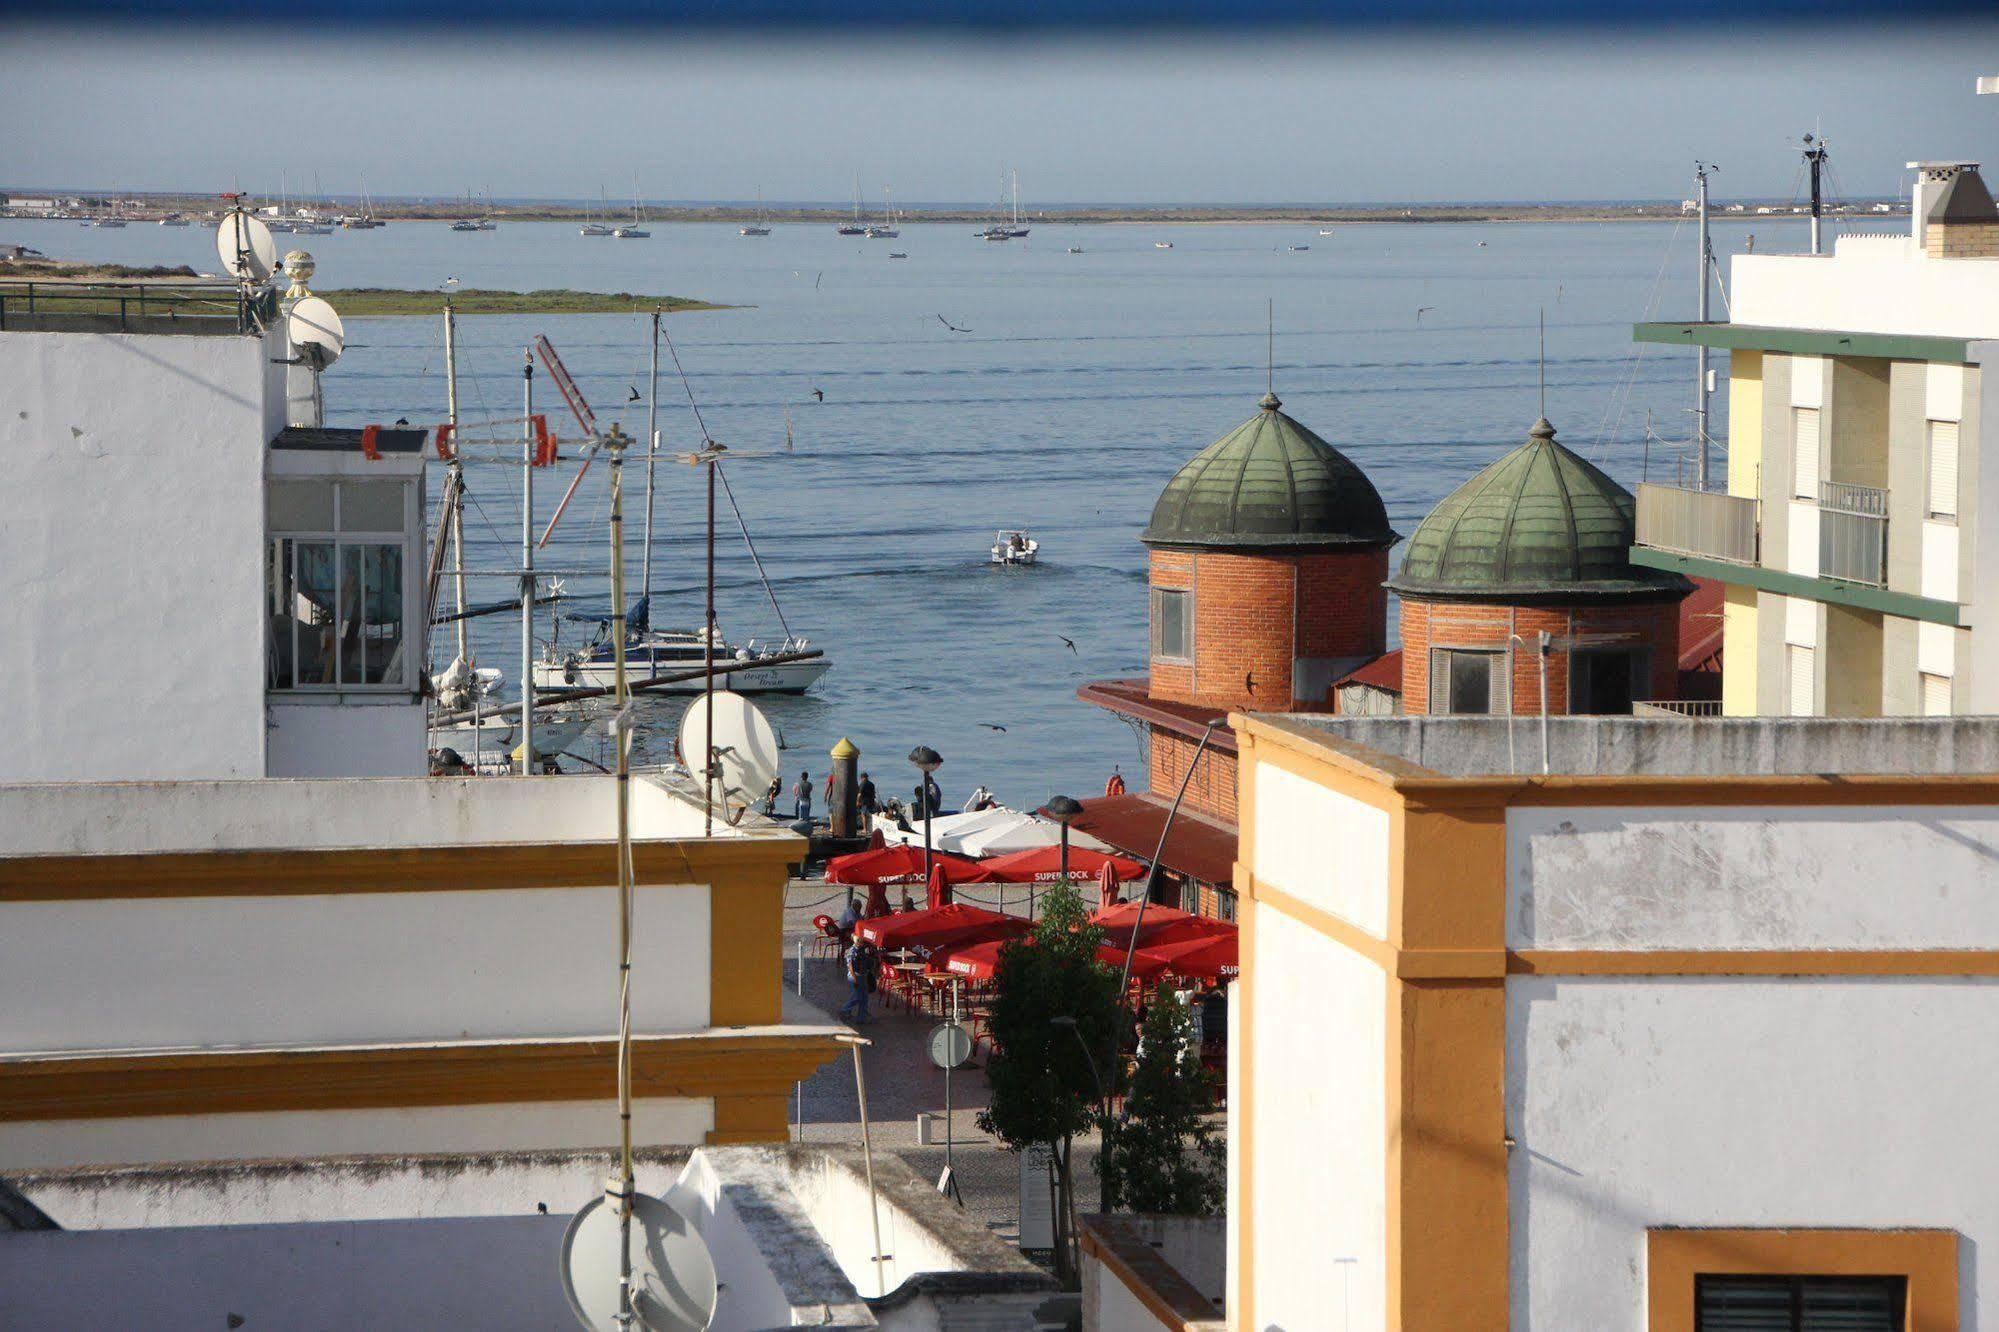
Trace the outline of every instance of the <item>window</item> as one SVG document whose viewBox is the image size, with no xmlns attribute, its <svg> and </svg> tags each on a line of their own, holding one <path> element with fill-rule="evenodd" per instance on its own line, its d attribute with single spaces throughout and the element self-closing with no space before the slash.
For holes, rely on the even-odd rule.
<svg viewBox="0 0 1999 1332">
<path fill-rule="evenodd" d="M 1793 407 L 1793 451 L 1794 497 L 1815 500 L 1819 497 L 1820 473 L 1820 408 Z"/>
<path fill-rule="evenodd" d="M 1487 715 L 1507 712 L 1508 708 L 1504 668 L 1506 653 L 1487 650 L 1433 649 L 1430 713 Z"/>
<path fill-rule="evenodd" d="M 1945 717 L 1953 715 L 1952 700 L 1952 683 L 1949 677 L 1932 673 L 1925 672 L 1920 675 L 1922 715 L 1928 717 Z"/>
<path fill-rule="evenodd" d="M 1649 694 L 1649 654 L 1642 648 L 1593 648 L 1574 651 L 1570 659 L 1570 714 L 1575 715 L 1629 715 L 1634 703 Z"/>
<path fill-rule="evenodd" d="M 1816 702 L 1815 648 L 1792 644 L 1787 646 L 1788 682 L 1788 715 L 1808 717 L 1817 715 Z"/>
<path fill-rule="evenodd" d="M 1186 590 L 1155 588 L 1152 592 L 1152 610 L 1153 632 L 1152 655 L 1156 658 L 1191 662 L 1192 654 L 1191 594 Z"/>
<path fill-rule="evenodd" d="M 1929 517 L 1955 519 L 1958 513 L 1959 422 L 1931 420 L 1927 424 L 1928 510 Z"/>
<path fill-rule="evenodd" d="M 398 482 L 337 483 L 321 480 L 272 482 L 268 498 L 270 537 L 267 575 L 269 632 L 268 685 L 275 690 L 302 691 L 353 689 L 399 691 L 412 690 L 411 654 L 406 651 L 407 537 L 408 485 Z"/>
<path fill-rule="evenodd" d="M 1810 1276 L 1700 1275 L 1696 1277 L 1696 1332 L 1903 1332 L 1908 1280 L 1900 1276 Z"/>
</svg>

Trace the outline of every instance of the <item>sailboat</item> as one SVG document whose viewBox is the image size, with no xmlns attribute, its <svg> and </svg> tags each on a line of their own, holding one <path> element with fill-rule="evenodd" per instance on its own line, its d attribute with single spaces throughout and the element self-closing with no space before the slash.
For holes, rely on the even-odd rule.
<svg viewBox="0 0 1999 1332">
<path fill-rule="evenodd" d="M 863 233 L 869 239 L 890 239 L 899 238 L 900 233 L 896 223 L 898 219 L 889 201 L 888 190 L 884 189 L 884 212 L 882 224 L 876 225 L 870 224 Z"/>
<path fill-rule="evenodd" d="M 867 229 L 861 218 L 861 206 L 858 179 L 856 174 L 854 186 L 852 222 L 836 227 L 836 234 L 843 236 L 865 236 Z"/>
<path fill-rule="evenodd" d="M 346 215 L 339 218 L 339 225 L 346 229 L 375 229 L 383 227 L 385 223 L 374 215 L 370 196 L 363 176 L 361 181 L 360 208 L 359 213 Z"/>
<path fill-rule="evenodd" d="M 580 235 L 587 237 L 608 237 L 615 235 L 615 229 L 606 222 L 597 220 L 594 211 L 580 229 Z M 608 218 L 608 202 L 600 186 L 600 200 L 603 204 L 602 213 Z"/>
<path fill-rule="evenodd" d="M 619 239 L 649 239 L 652 233 L 644 225 L 645 220 L 638 196 L 636 178 L 634 184 L 633 219 L 630 224 L 618 227 L 612 234 Z"/>
<path fill-rule="evenodd" d="M 996 221 L 977 234 L 983 240 L 994 242 L 1027 237 L 1029 229 L 1020 225 L 1018 198 L 1018 170 L 1011 172 L 1012 202 L 1009 210 L 1006 197 L 1007 175 L 1003 170 L 1001 198 L 996 208 Z"/>
<path fill-rule="evenodd" d="M 760 186 L 758 192 L 757 220 L 753 224 L 740 228 L 740 234 L 747 237 L 766 237 L 771 234 L 771 230 L 767 223 Z"/>
</svg>

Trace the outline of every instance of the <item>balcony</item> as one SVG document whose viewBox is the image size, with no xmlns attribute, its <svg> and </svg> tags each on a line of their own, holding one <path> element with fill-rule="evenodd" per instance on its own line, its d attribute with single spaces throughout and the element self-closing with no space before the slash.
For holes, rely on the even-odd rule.
<svg viewBox="0 0 1999 1332">
<path fill-rule="evenodd" d="M 1653 700 L 1633 702 L 1632 716 L 1643 718 L 1692 720 L 1697 719 L 1718 718 L 1724 715 L 1721 700 Z"/>
<path fill-rule="evenodd" d="M 1819 575 L 1882 588 L 1886 583 L 1888 491 L 1880 488 L 1827 481 L 1820 486 Z"/>
<path fill-rule="evenodd" d="M 1758 563 L 1758 520 L 1756 500 L 1728 494 L 1653 483 L 1640 483 L 1637 489 L 1636 538 L 1639 545 L 1665 551 L 1747 565 Z"/>
</svg>

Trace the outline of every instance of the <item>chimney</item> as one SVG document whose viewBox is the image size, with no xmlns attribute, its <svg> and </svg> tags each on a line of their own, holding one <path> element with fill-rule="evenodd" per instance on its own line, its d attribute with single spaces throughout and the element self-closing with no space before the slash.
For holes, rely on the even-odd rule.
<svg viewBox="0 0 1999 1332">
<path fill-rule="evenodd" d="M 1999 259 L 1999 210 L 1973 164 L 1965 163 L 1956 171 L 1933 200 L 1923 221 L 1924 231 L 1923 252 L 1930 258 L 1974 258 Z"/>
<path fill-rule="evenodd" d="M 1958 161 L 1907 162 L 1906 167 L 1916 172 L 1911 211 L 1911 236 L 1918 253 L 1925 252 L 1928 220 L 1932 209 L 1960 174 L 1967 171 L 1977 180 L 1976 162 Z"/>
</svg>

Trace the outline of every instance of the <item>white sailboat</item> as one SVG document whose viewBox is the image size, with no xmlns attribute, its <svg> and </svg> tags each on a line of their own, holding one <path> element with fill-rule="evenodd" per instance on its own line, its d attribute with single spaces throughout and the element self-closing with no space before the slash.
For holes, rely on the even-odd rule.
<svg viewBox="0 0 1999 1332">
<path fill-rule="evenodd" d="M 852 222 L 836 227 L 836 234 L 843 236 L 866 236 L 867 227 L 862 220 L 858 175 L 856 175 L 854 185 Z"/>
<path fill-rule="evenodd" d="M 599 221 L 593 212 L 580 229 L 580 234 L 585 237 L 612 237 L 616 230 L 606 221 Z M 600 186 L 600 201 L 603 205 L 601 212 L 607 218 L 609 214 L 607 198 Z"/>
<path fill-rule="evenodd" d="M 898 217 L 889 201 L 889 194 L 885 187 L 884 192 L 884 211 L 882 224 L 876 225 L 870 224 L 864 231 L 865 237 L 871 239 L 892 239 L 899 238 L 900 233 L 897 225 Z"/>
<path fill-rule="evenodd" d="M 740 234 L 747 237 L 768 237 L 771 233 L 771 229 L 768 225 L 764 207 L 761 186 L 758 191 L 757 218 L 755 222 L 740 229 Z"/>
<path fill-rule="evenodd" d="M 644 225 L 645 219 L 638 194 L 636 177 L 634 183 L 634 194 L 631 223 L 618 227 L 612 234 L 616 239 L 650 239 L 651 231 Z"/>
</svg>

